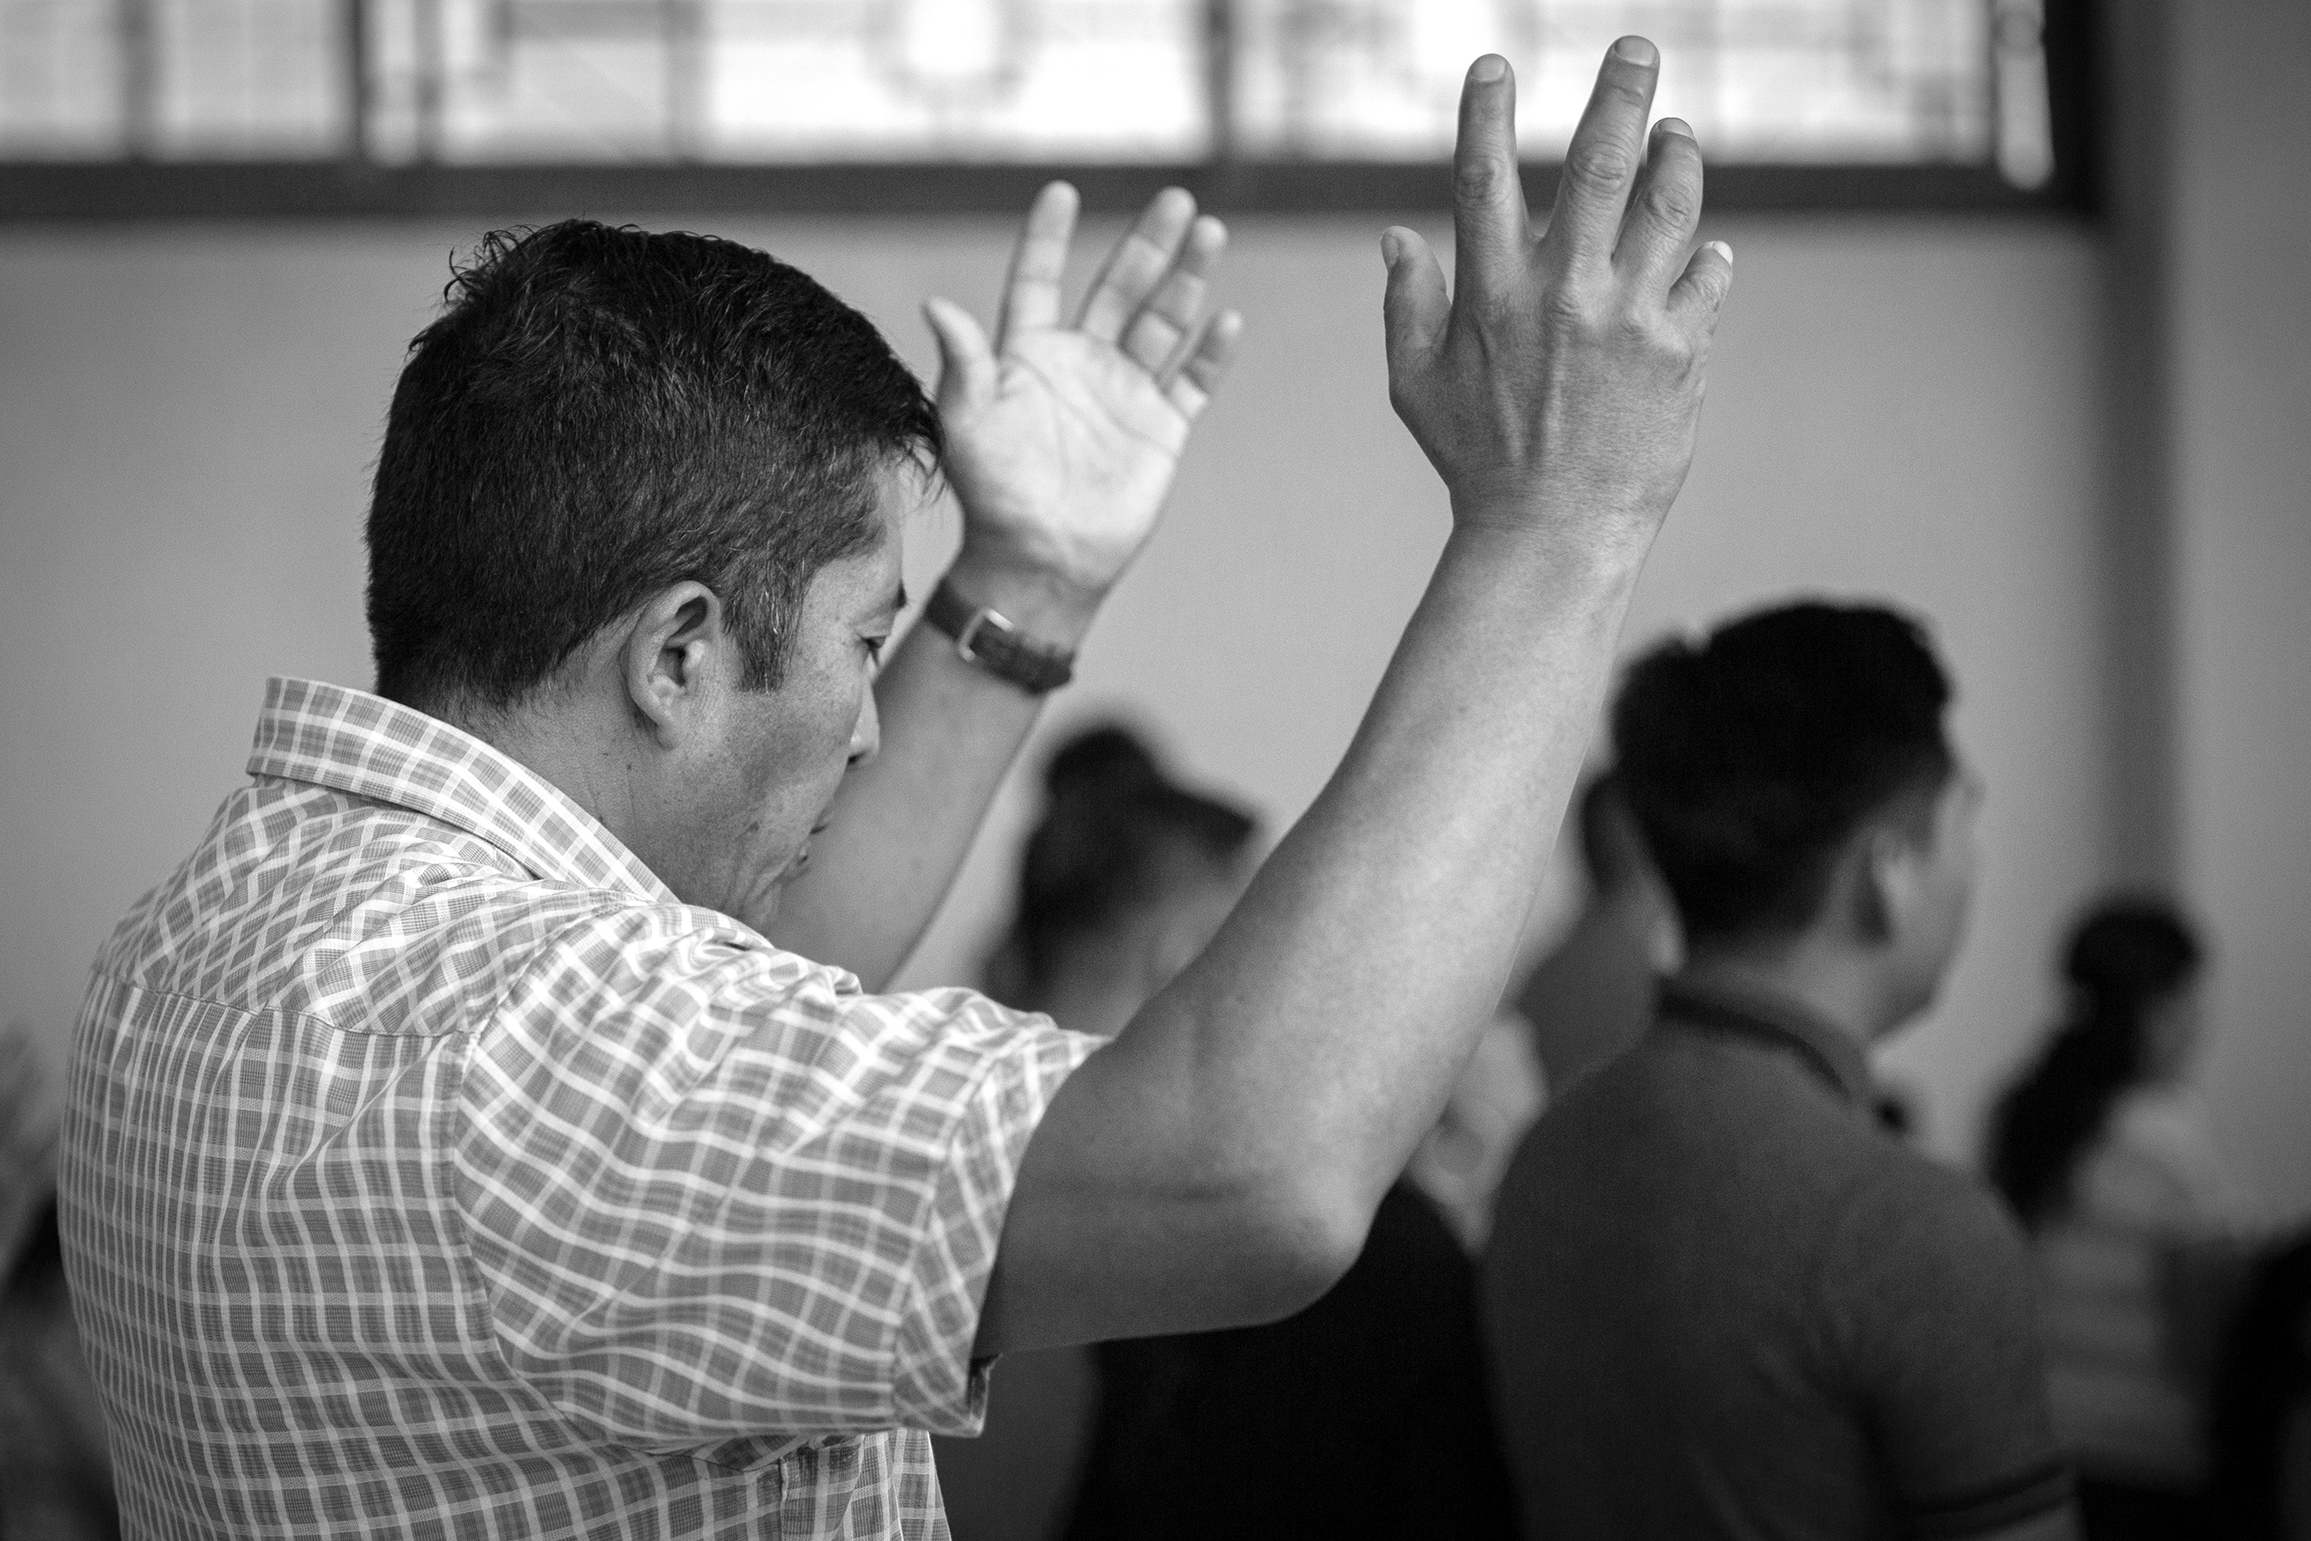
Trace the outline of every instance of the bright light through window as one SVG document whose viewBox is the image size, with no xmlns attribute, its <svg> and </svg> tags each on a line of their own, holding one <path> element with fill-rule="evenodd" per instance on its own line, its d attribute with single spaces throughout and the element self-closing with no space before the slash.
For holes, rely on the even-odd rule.
<svg viewBox="0 0 2311 1541">
<path fill-rule="evenodd" d="M 1437 160 L 1448 152 L 1460 73 L 1477 53 L 1499 50 L 1517 65 L 1524 141 L 1544 156 L 1563 144 L 1604 48 L 1620 33 L 1643 32 L 1664 48 L 1661 112 L 1689 118 L 1716 160 L 1773 163 L 1996 164 L 2025 186 L 2047 175 L 2046 95 L 2035 0 L 428 0 L 0 0 L 0 159 L 211 160 L 364 157 L 387 162 L 1132 162 Z"/>
<path fill-rule="evenodd" d="M 1842 0 L 1680 0 L 1675 3 L 1497 3 L 1493 0 L 1251 0 L 1239 7 L 1243 36 L 1236 55 L 1240 131 L 1245 149 L 1273 153 L 1371 158 L 1432 158 L 1449 153 L 1460 77 L 1470 59 L 1488 50 L 1504 54 L 1517 69 L 1521 138 L 1544 154 L 1565 141 L 1587 97 L 1600 56 L 1618 35 L 1640 31 L 1662 47 L 1665 63 L 1656 113 L 1686 118 L 1715 156 L 1770 161 L 1979 161 L 1991 147 L 1990 17 L 1980 0 L 1928 0 L 1867 4 Z"/>
</svg>

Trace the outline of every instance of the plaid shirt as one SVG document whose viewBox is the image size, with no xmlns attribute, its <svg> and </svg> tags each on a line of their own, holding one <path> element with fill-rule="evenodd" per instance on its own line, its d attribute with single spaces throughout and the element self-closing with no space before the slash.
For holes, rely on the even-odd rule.
<svg viewBox="0 0 2311 1541">
<path fill-rule="evenodd" d="M 970 1352 L 1009 1194 L 1027 1141 L 1057 1088 L 1096 1044 L 962 990 L 868 997 L 849 974 L 783 952 L 726 915 L 683 905 L 606 830 L 547 782 L 456 728 L 367 694 L 307 681 L 271 682 L 243 789 L 227 799 L 194 855 L 126 918 L 101 955 L 80 1023 L 63 1169 L 70 1278 L 109 1417 L 128 1533 L 171 1537 L 408 1536 L 573 1537 L 940 1536 L 946 1528 L 927 1432 L 977 1433 L 987 1390 Z"/>
</svg>

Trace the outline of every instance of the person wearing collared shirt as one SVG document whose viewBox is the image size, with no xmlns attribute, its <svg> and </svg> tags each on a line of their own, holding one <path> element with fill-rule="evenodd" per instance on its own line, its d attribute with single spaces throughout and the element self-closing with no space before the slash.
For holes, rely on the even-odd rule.
<svg viewBox="0 0 2311 1541">
<path fill-rule="evenodd" d="M 1341 768 L 1201 954 L 1105 1047 L 960 989 L 881 994 L 936 908 L 998 782 L 1103 599 L 1151 530 L 1191 424 L 1227 367 L 1239 323 L 1203 314 L 1224 231 L 1176 189 L 1154 199 L 1069 315 L 1060 302 L 1076 199 L 1056 183 L 1034 202 L 992 339 L 957 305 L 927 307 L 944 356 L 935 408 L 868 321 L 795 269 L 730 242 L 569 222 L 488 242 L 409 354 L 388 416 L 367 530 L 375 692 L 283 679 L 268 687 L 243 789 L 103 949 L 77 1033 L 61 1184 L 65 1260 L 115 1443 L 124 1528 L 133 1536 L 937 1536 L 946 1532 L 928 1434 L 978 1428 L 992 1359 L 1009 1349 L 1250 1323 L 1302 1308 L 1341 1275 L 1494 1008 L 1585 742 L 1632 586 L 1687 466 L 1730 252 L 1695 240 L 1701 160 L 1684 124 L 1645 125 L 1659 56 L 1635 38 L 1614 45 L 1576 135 L 1545 237 L 1524 209 L 1506 61 L 1487 55 L 1469 71 L 1456 158 L 1457 288 L 1415 231 L 1384 234 L 1391 397 L 1447 485 L 1453 518 L 1433 577 Z M 899 610 L 902 530 L 938 470 L 962 506 L 962 547 L 919 625 L 877 670 Z"/>
<path fill-rule="evenodd" d="M 2069 1483 L 2047 1412 L 2029 1259 L 2018 1231 L 1987 1190 L 1909 1150 L 1875 1119 L 1865 1049 L 1925 1009 L 1955 951 L 1973 882 L 1976 788 L 1944 734 L 1948 681 L 1916 623 L 1883 608 L 1804 602 L 1735 619 L 1698 642 L 1671 640 L 1633 664 L 1612 712 L 1616 780 L 1675 905 L 1686 946 L 1682 970 L 1663 984 L 1655 1023 L 1638 1044 L 1553 1103 L 1510 1164 L 1484 1274 L 1485 1316 L 1503 1435 L 1528 1535 L 1568 1538 L 1750 1538 L 1998 1537 L 2002 1541 L 2064 1541 L 2075 1534 Z"/>
</svg>

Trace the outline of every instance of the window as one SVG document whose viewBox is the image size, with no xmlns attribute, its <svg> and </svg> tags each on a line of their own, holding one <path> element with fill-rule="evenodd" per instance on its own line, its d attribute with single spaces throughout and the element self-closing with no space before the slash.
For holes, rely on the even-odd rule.
<svg viewBox="0 0 2311 1541">
<path fill-rule="evenodd" d="M 17 210 L 113 184 L 167 204 L 172 185 L 234 200 L 266 185 L 317 190 L 317 211 L 511 195 L 589 185 L 628 193 L 774 183 L 807 192 L 806 204 L 876 206 L 878 193 L 913 185 L 947 206 L 1015 203 L 1017 189 L 1047 168 L 1075 168 L 1119 189 L 1178 174 L 1235 204 L 1439 203 L 1461 71 L 1478 52 L 1501 51 L 1517 66 L 1524 142 L 1542 153 L 1561 147 L 1608 42 L 1635 30 L 1661 44 L 1667 63 L 1658 111 L 1687 117 L 1734 188 L 1787 186 L 1967 189 L 1965 201 L 2029 203 L 2055 172 L 2040 0 L 0 0 L 0 171 Z"/>
</svg>

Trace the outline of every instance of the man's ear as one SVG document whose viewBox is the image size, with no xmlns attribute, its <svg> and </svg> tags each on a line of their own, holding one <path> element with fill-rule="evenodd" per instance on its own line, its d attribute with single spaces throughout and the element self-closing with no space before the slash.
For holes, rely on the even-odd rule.
<svg viewBox="0 0 2311 1541">
<path fill-rule="evenodd" d="M 734 683 L 735 639 L 728 630 L 719 597 L 702 583 L 686 580 L 656 593 L 637 610 L 618 653 L 621 678 L 638 724 L 669 749 L 688 737 L 703 716 L 718 706 L 721 693 Z"/>
<path fill-rule="evenodd" d="M 1913 838 L 1893 824 L 1876 823 L 1866 827 L 1854 844 L 1851 910 L 1857 933 L 1873 946 L 1894 939 L 1919 893 L 1922 854 Z"/>
</svg>

